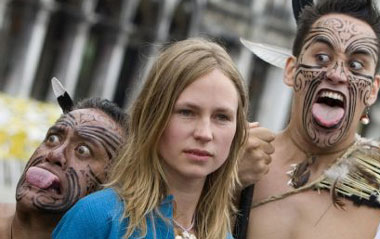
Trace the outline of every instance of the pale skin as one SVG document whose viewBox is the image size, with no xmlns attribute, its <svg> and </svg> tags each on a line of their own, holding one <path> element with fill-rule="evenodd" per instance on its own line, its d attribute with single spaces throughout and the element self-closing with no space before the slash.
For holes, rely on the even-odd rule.
<svg viewBox="0 0 380 239">
<path fill-rule="evenodd" d="M 62 116 L 48 131 L 45 139 L 32 155 L 18 184 L 16 192 L 16 205 L 8 204 L 0 204 L 0 238 L 25 238 L 38 239 L 49 238 L 52 231 L 64 213 L 82 197 L 98 189 L 99 185 L 104 182 L 107 176 L 107 169 L 111 163 L 111 158 L 115 156 L 118 149 L 124 141 L 125 137 L 122 127 L 102 111 L 95 109 L 80 109 L 68 113 Z M 46 189 L 25 175 L 31 175 L 36 167 L 39 171 L 43 170 L 47 174 L 54 175 L 55 180 L 53 184 Z M 47 177 L 44 181 L 49 181 Z"/>
<path fill-rule="evenodd" d="M 165 172 L 168 182 L 169 193 L 173 195 L 175 199 L 175 212 L 174 219 L 184 227 L 187 228 L 191 225 L 193 217 L 206 177 L 223 165 L 228 156 L 232 141 L 236 131 L 236 118 L 238 106 L 238 95 L 235 87 L 231 80 L 227 77 L 218 69 L 214 70 L 191 83 L 180 95 L 175 104 L 169 123 L 160 140 L 159 147 L 159 153 L 163 159 Z"/>
<path fill-rule="evenodd" d="M 298 58 L 293 57 L 287 60 L 284 80 L 286 84 L 294 89 L 294 94 L 291 119 L 286 129 L 277 135 L 273 143 L 275 150 L 269 172 L 255 186 L 253 203 L 257 203 L 271 196 L 280 194 L 294 189 L 287 184 L 289 177 L 285 174 L 290 168 L 290 164 L 302 162 L 306 157 L 305 152 L 317 154 L 323 152 L 328 154 L 318 156 L 314 164 L 310 166 L 311 174 L 309 182 L 315 179 L 348 147 L 353 143 L 356 130 L 359 124 L 360 117 L 365 107 L 371 105 L 376 101 L 380 78 L 375 72 L 377 57 L 376 37 L 370 26 L 364 22 L 348 16 L 339 14 L 330 14 L 322 17 L 314 23 L 300 54 Z M 380 220 L 380 210 L 364 206 L 354 206 L 351 201 L 344 199 L 345 210 L 334 207 L 329 192 L 308 190 L 291 196 L 256 207 L 251 210 L 249 224 L 248 238 L 273 239 L 323 239 L 328 238 L 341 239 L 374 238 Z M 316 120 L 313 120 L 312 107 L 319 92 L 324 89 L 337 92 L 345 99 L 345 114 L 333 129 L 327 129 L 315 124 Z"/>
</svg>

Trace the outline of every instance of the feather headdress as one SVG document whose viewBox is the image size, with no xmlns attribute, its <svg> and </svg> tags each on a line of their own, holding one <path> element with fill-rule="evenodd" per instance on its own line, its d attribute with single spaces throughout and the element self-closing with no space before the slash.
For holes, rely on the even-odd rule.
<svg viewBox="0 0 380 239">
<path fill-rule="evenodd" d="M 56 97 L 59 105 L 64 113 L 71 111 L 74 105 L 73 101 L 68 93 L 61 83 L 57 78 L 53 77 L 51 80 L 51 82 L 54 94 Z"/>
</svg>

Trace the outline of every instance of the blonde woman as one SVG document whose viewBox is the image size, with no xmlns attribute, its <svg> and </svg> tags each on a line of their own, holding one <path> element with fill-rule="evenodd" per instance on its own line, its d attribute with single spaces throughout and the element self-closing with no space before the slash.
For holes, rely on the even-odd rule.
<svg viewBox="0 0 380 239">
<path fill-rule="evenodd" d="M 53 233 L 53 238 L 175 238 L 210 239 L 231 238 L 230 230 L 232 206 L 231 197 L 237 181 L 237 158 L 246 140 L 247 125 L 246 121 L 247 95 L 240 75 L 233 62 L 224 49 L 217 44 L 203 39 L 189 39 L 174 44 L 162 51 L 152 68 L 140 93 L 130 111 L 129 133 L 126 145 L 110 176 L 109 189 L 98 192 L 77 203 L 63 218 Z"/>
</svg>

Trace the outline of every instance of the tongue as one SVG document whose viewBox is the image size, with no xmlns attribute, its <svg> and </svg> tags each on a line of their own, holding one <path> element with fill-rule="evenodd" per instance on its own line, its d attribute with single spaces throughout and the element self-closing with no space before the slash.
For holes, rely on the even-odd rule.
<svg viewBox="0 0 380 239">
<path fill-rule="evenodd" d="M 58 181 L 58 177 L 48 171 L 38 167 L 31 167 L 27 170 L 26 175 L 26 181 L 34 186 L 39 187 L 37 188 L 45 189 L 52 185 L 54 181 Z"/>
<path fill-rule="evenodd" d="M 344 115 L 344 109 L 340 107 L 334 107 L 319 103 L 315 103 L 312 108 L 312 112 L 313 116 L 320 125 L 330 128 L 336 125 L 340 122 Z"/>
</svg>

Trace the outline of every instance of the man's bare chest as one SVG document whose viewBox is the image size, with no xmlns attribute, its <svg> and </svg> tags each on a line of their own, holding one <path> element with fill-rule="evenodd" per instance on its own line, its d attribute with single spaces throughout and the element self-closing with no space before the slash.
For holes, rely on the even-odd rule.
<svg viewBox="0 0 380 239">
<path fill-rule="evenodd" d="M 360 238 L 373 238 L 376 232 L 380 218 L 380 209 L 375 209 L 364 206 L 358 207 L 353 205 L 352 202 L 342 199 L 345 208 L 336 208 L 332 203 L 330 193 L 326 191 L 317 191 L 309 190 L 307 191 L 292 195 L 257 207 L 251 210 L 250 223 L 248 238 L 272 239 L 291 239 L 306 238 L 310 239 L 319 238 L 317 239 L 332 238 L 336 239 L 345 238 L 351 239 Z M 255 195 L 258 198 L 264 198 L 269 194 L 274 193 L 276 186 L 283 184 L 274 182 L 271 187 L 267 187 L 263 184 L 257 185 Z"/>
</svg>

